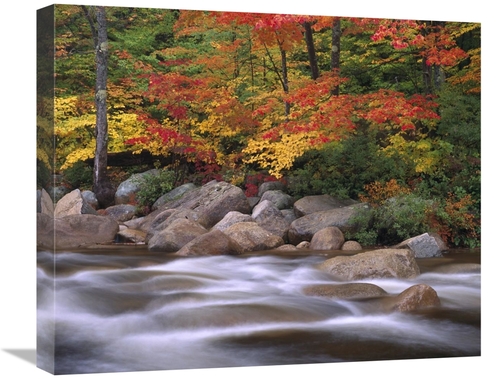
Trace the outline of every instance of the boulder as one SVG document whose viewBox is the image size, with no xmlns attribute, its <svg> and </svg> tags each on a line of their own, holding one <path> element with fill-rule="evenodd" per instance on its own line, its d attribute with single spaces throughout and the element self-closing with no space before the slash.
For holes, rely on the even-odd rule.
<svg viewBox="0 0 500 379">
<path fill-rule="evenodd" d="M 294 221 L 297 219 L 293 210 L 294 209 L 282 209 L 281 212 L 285 220 L 288 224 L 289 225 Z"/>
<path fill-rule="evenodd" d="M 260 199 L 260 202 L 269 201 L 276 206 L 279 210 L 286 209 L 291 209 L 294 203 L 294 199 L 289 195 L 280 190 L 269 190 L 264 192 Z"/>
<path fill-rule="evenodd" d="M 259 203 L 260 199 L 260 197 L 252 196 L 251 197 L 247 197 L 247 199 L 249 203 L 251 209 L 252 209 Z"/>
<path fill-rule="evenodd" d="M 264 200 L 255 207 L 252 212 L 252 219 L 254 219 L 259 226 L 271 233 L 280 237 L 285 241 L 287 240 L 287 237 L 289 226 L 280 210 L 269 200 Z"/>
<path fill-rule="evenodd" d="M 146 239 L 146 233 L 140 230 L 123 227 L 124 228 L 120 228 L 119 232 L 117 234 L 120 240 L 124 241 L 123 242 L 139 244 L 144 244 Z"/>
<path fill-rule="evenodd" d="M 196 184 L 191 183 L 187 183 L 182 185 L 175 188 L 174 189 L 158 198 L 152 206 L 152 210 L 155 210 L 159 208 L 172 201 L 177 200 L 183 196 L 188 192 L 197 188 Z"/>
<path fill-rule="evenodd" d="M 195 238 L 207 232 L 205 228 L 196 222 L 185 218 L 177 218 L 169 226 L 153 235 L 148 241 L 148 250 L 153 251 L 158 251 L 170 253 L 171 252 L 176 252 Z"/>
<path fill-rule="evenodd" d="M 275 250 L 282 251 L 295 251 L 299 249 L 295 246 L 291 244 L 285 244 L 280 246 Z"/>
<path fill-rule="evenodd" d="M 309 249 L 310 247 L 310 242 L 308 241 L 304 241 L 300 242 L 300 243 L 296 245 L 297 249 Z"/>
<path fill-rule="evenodd" d="M 119 230 L 119 226 L 117 222 L 109 217 L 90 214 L 70 215 L 59 218 L 53 218 L 40 212 L 37 216 L 37 245 L 39 248 L 58 249 L 65 249 L 85 247 L 101 244 L 108 244 L 113 242 Z"/>
<path fill-rule="evenodd" d="M 286 192 L 286 185 L 280 181 L 268 181 L 270 182 L 265 182 L 259 185 L 258 192 L 258 197 L 262 197 L 265 192 L 275 190 Z"/>
<path fill-rule="evenodd" d="M 360 204 L 311 213 L 296 219 L 290 225 L 288 236 L 290 243 L 297 245 L 299 243 L 303 241 L 310 241 L 315 233 L 324 228 L 334 226 L 338 227 L 343 233 L 356 230 L 356 226 L 352 220 L 358 210 L 366 205 Z"/>
<path fill-rule="evenodd" d="M 149 223 L 149 227 L 147 231 L 146 243 L 151 239 L 153 235 L 162 231 L 167 228 L 175 221 L 179 219 L 184 219 L 189 220 L 198 224 L 198 215 L 195 211 L 188 209 L 167 209 L 157 214 L 157 216 Z M 143 224 L 143 228 L 147 225 Z"/>
<path fill-rule="evenodd" d="M 90 214 L 97 214 L 96 210 L 85 201 L 79 189 L 75 189 L 61 198 L 57 203 L 54 210 L 54 217 L 59 218 L 64 217 L 69 215 Z"/>
<path fill-rule="evenodd" d="M 425 284 L 416 284 L 405 290 L 395 297 L 390 302 L 391 304 L 389 308 L 393 311 L 406 312 L 433 307 L 441 306 L 441 303 L 437 293 L 433 288 Z"/>
<path fill-rule="evenodd" d="M 132 204 L 136 202 L 136 193 L 140 190 L 141 186 L 141 181 L 145 175 L 159 175 L 159 169 L 153 169 L 142 173 L 133 174 L 126 180 L 120 183 L 115 193 L 115 204 Z"/>
<path fill-rule="evenodd" d="M 208 229 L 212 227 L 225 217 L 224 216 L 231 211 L 237 211 L 246 214 L 251 214 L 251 207 L 242 189 L 226 182 L 218 182 L 214 180 L 196 189 L 192 190 L 187 193 L 180 199 L 166 204 L 164 207 L 190 209 L 194 211 L 198 214 L 198 222 L 204 227 Z"/>
<path fill-rule="evenodd" d="M 363 249 L 361 245 L 356 241 L 347 241 L 342 245 L 341 250 L 350 251 L 354 251 L 361 250 Z"/>
<path fill-rule="evenodd" d="M 121 204 L 112 206 L 106 208 L 103 214 L 108 216 L 114 219 L 119 222 L 123 222 L 131 220 L 135 215 L 137 210 L 136 206 L 128 204 Z"/>
<path fill-rule="evenodd" d="M 195 238 L 180 249 L 175 255 L 186 256 L 215 255 L 237 255 L 242 253 L 243 251 L 242 247 L 238 245 L 235 241 L 218 229 L 214 229 Z"/>
<path fill-rule="evenodd" d="M 39 196 L 39 206 L 37 206 L 37 212 L 42 213 L 43 213 L 52 217 L 54 216 L 54 203 L 52 199 L 46 190 L 42 188 L 39 192 L 38 190 Z"/>
<path fill-rule="evenodd" d="M 344 245 L 345 239 L 343 234 L 338 227 L 332 226 L 334 227 L 328 227 L 320 230 L 314 234 L 310 242 L 310 249 L 315 250 L 338 250 Z"/>
<path fill-rule="evenodd" d="M 310 296 L 316 296 L 336 298 L 347 299 L 374 298 L 373 297 L 387 296 L 387 292 L 379 286 L 368 283 L 346 283 L 344 284 L 320 284 L 307 286 L 303 289 L 303 293 Z"/>
<path fill-rule="evenodd" d="M 333 197 L 329 195 L 314 195 L 310 196 L 306 196 L 298 200 L 293 204 L 293 208 L 295 213 L 297 217 L 301 217 L 313 213 L 353 205 L 357 203 L 356 201 L 349 199 L 338 199 Z"/>
<path fill-rule="evenodd" d="M 408 239 L 393 247 L 394 248 L 405 248 L 410 250 L 414 253 L 416 258 L 442 257 L 442 253 L 447 250 L 446 246 L 443 240 L 436 234 L 425 233 L 418 236 Z"/>
<path fill-rule="evenodd" d="M 225 215 L 223 219 L 216 224 L 214 225 L 212 229 L 216 229 L 222 231 L 235 224 L 241 222 L 253 222 L 255 221 L 252 217 L 251 215 L 242 213 L 237 211 L 230 211 Z"/>
<path fill-rule="evenodd" d="M 380 249 L 362 253 L 360 253 L 350 256 L 339 256 L 329 259 L 318 265 L 318 268 L 327 272 L 340 279 L 349 281 L 366 279 L 367 278 L 414 278 L 420 274 L 420 270 L 417 264 L 413 253 L 407 249 Z"/>
<path fill-rule="evenodd" d="M 231 226 L 223 231 L 228 236 L 242 247 L 243 252 L 261 251 L 274 249 L 284 244 L 284 242 L 282 238 L 271 233 L 261 227 L 255 222 L 241 222 Z"/>
<path fill-rule="evenodd" d="M 89 190 L 85 190 L 81 192 L 81 194 L 84 200 L 93 208 L 97 210 L 99 207 L 99 203 L 95 193 Z"/>
</svg>

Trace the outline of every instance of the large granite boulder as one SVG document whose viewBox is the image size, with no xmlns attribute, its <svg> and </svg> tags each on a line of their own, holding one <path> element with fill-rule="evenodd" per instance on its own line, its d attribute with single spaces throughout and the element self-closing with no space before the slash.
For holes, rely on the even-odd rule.
<svg viewBox="0 0 500 379">
<path fill-rule="evenodd" d="M 37 213 L 43 213 L 52 217 L 54 216 L 54 207 L 55 209 L 54 203 L 48 192 L 43 188 L 42 189 L 37 191 Z"/>
<path fill-rule="evenodd" d="M 295 213 L 297 217 L 301 217 L 313 213 L 353 205 L 357 203 L 356 201 L 349 199 L 338 199 L 333 197 L 329 195 L 313 195 L 309 196 L 306 196 L 298 200 L 293 204 L 293 208 Z"/>
<path fill-rule="evenodd" d="M 64 217 L 69 215 L 90 214 L 97 214 L 96 210 L 90 205 L 86 201 L 83 197 L 79 189 L 75 189 L 61 198 L 57 203 L 54 210 L 54 217 L 59 218 Z"/>
<path fill-rule="evenodd" d="M 176 254 L 177 255 L 185 256 L 216 255 L 237 255 L 243 253 L 243 248 L 231 238 L 220 230 L 214 229 L 197 237 L 182 247 Z"/>
<path fill-rule="evenodd" d="M 37 247 L 44 249 L 65 249 L 85 247 L 101 244 L 108 244 L 113 242 L 119 230 L 119 225 L 114 219 L 104 216 L 89 214 L 84 214 L 70 215 L 59 218 L 53 218 L 42 213 L 37 213 Z"/>
<path fill-rule="evenodd" d="M 420 258 L 441 257 L 443 252 L 448 250 L 444 241 L 436 234 L 430 233 L 425 233 L 411 238 L 410 238 L 393 247 L 394 248 L 405 248 L 409 249 L 414 253 L 416 258 Z"/>
<path fill-rule="evenodd" d="M 255 221 L 252 217 L 251 215 L 242 213 L 237 211 L 230 211 L 225 215 L 223 219 L 213 226 L 212 229 L 216 229 L 222 231 L 235 224 L 241 222 L 253 222 Z"/>
<path fill-rule="evenodd" d="M 259 185 L 257 197 L 262 197 L 266 191 L 273 191 L 275 190 L 285 192 L 286 190 L 286 186 L 283 182 L 279 181 L 269 181 L 263 183 Z"/>
<path fill-rule="evenodd" d="M 136 197 L 138 192 L 143 184 L 144 176 L 149 175 L 158 175 L 160 171 L 157 169 L 153 169 L 142 173 L 133 174 L 126 180 L 120 183 L 115 193 L 114 201 L 116 205 L 121 204 L 132 204 L 136 202 Z"/>
<path fill-rule="evenodd" d="M 82 190 L 81 193 L 82 198 L 93 208 L 97 210 L 99 207 L 99 202 L 95 193 L 89 190 Z"/>
<path fill-rule="evenodd" d="M 183 218 L 177 218 L 168 227 L 154 234 L 148 241 L 148 250 L 153 251 L 168 252 L 166 253 L 176 252 L 182 248 L 185 245 L 195 238 L 207 232 L 207 229 L 194 221 Z"/>
<path fill-rule="evenodd" d="M 361 203 L 359 204 L 339 208 L 335 208 L 323 211 L 311 213 L 296 219 L 291 224 L 289 229 L 288 236 L 290 243 L 297 245 L 299 243 L 303 241 L 310 241 L 315 233 L 324 228 L 334 226 L 339 228 L 343 233 L 356 230 L 356 225 L 353 220 L 353 217 L 357 214 L 357 210 L 364 209 L 365 205 Z"/>
<path fill-rule="evenodd" d="M 137 211 L 137 207 L 133 205 L 127 204 L 120 204 L 114 205 L 109 207 L 104 210 L 103 215 L 106 215 L 114 219 L 119 222 L 123 222 L 131 220 L 135 216 Z"/>
<path fill-rule="evenodd" d="M 170 226 L 174 222 L 179 219 L 183 219 L 191 221 L 199 225 L 198 220 L 198 214 L 194 211 L 190 209 L 167 209 L 157 214 L 151 221 L 148 225 L 146 241 L 148 242 L 154 235 L 161 232 Z M 147 225 L 143 224 L 143 228 Z"/>
<path fill-rule="evenodd" d="M 318 265 L 318 268 L 325 271 L 342 280 L 351 281 L 360 280 L 370 278 L 414 278 L 420 274 L 420 270 L 417 264 L 413 253 L 407 249 L 380 249 L 357 254 L 350 256 L 339 256 L 329 259 Z"/>
<path fill-rule="evenodd" d="M 191 183 L 187 183 L 177 187 L 165 194 L 158 198 L 152 206 L 152 210 L 155 210 L 163 206 L 168 203 L 176 200 L 182 197 L 188 192 L 197 188 L 196 184 Z"/>
<path fill-rule="evenodd" d="M 345 241 L 344 235 L 338 227 L 332 226 L 334 227 L 328 227 L 320 230 L 314 234 L 310 242 L 310 249 L 315 250 L 339 250 L 343 245 Z"/>
<path fill-rule="evenodd" d="M 254 207 L 252 213 L 252 217 L 257 223 L 261 227 L 269 232 L 278 236 L 286 242 L 289 227 L 289 223 L 285 219 L 283 215 L 279 209 L 272 202 L 268 200 L 264 200 Z"/>
<path fill-rule="evenodd" d="M 286 209 L 290 209 L 293 207 L 294 201 L 293 197 L 287 194 L 280 190 L 269 190 L 264 192 L 260 199 L 260 202 L 269 201 L 276 206 L 279 210 Z"/>
<path fill-rule="evenodd" d="M 198 214 L 198 222 L 204 227 L 208 229 L 212 227 L 224 218 L 229 211 L 237 211 L 246 214 L 251 214 L 251 207 L 242 189 L 229 183 L 223 182 L 219 182 L 214 180 L 198 188 L 188 192 L 178 200 L 165 204 L 163 208 L 180 208 L 192 210 Z"/>
<path fill-rule="evenodd" d="M 269 232 L 261 227 L 255 222 L 241 222 L 231 226 L 223 231 L 228 236 L 242 247 L 243 252 L 261 251 L 274 249 L 284 244 L 283 238 Z"/>
</svg>

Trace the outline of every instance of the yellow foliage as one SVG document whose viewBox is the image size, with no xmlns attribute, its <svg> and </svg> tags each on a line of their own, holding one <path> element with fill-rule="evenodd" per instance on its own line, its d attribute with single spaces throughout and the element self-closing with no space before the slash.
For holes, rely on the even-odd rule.
<svg viewBox="0 0 500 379">
<path fill-rule="evenodd" d="M 64 170 L 70 167 L 77 162 L 85 160 L 93 157 L 95 152 L 95 129 L 96 117 L 94 107 L 89 107 L 90 111 L 81 113 L 78 105 L 79 99 L 75 96 L 70 97 L 56 97 L 54 100 L 55 104 L 54 115 L 55 120 L 54 125 L 54 132 L 56 139 L 56 161 L 60 165 L 59 169 Z M 115 104 L 111 104 L 108 109 L 108 152 L 118 152 L 127 150 L 129 148 L 124 143 L 129 139 L 144 135 L 145 126 L 134 113 L 125 113 L 123 104 L 118 102 Z"/>
<path fill-rule="evenodd" d="M 389 137 L 390 144 L 382 150 L 385 155 L 392 156 L 397 155 L 408 164 L 412 164 L 416 173 L 420 173 L 431 174 L 435 173 L 443 167 L 445 152 L 449 152 L 452 147 L 450 144 L 440 140 L 432 140 L 425 137 L 413 140 L 406 140 L 403 135 L 399 133 Z"/>
<path fill-rule="evenodd" d="M 278 178 L 283 177 L 283 171 L 291 168 L 296 159 L 301 156 L 312 147 L 311 140 L 318 135 L 315 133 L 298 133 L 294 134 L 283 134 L 279 141 L 272 141 L 269 139 L 258 139 L 250 140 L 247 146 L 243 151 L 248 157 L 245 160 L 246 163 L 257 163 L 262 167 L 268 169 L 270 174 Z"/>
</svg>

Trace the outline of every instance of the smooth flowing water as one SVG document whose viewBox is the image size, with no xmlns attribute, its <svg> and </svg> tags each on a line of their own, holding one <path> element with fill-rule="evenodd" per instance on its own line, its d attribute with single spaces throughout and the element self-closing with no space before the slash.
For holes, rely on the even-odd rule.
<svg viewBox="0 0 500 379">
<path fill-rule="evenodd" d="M 321 254 L 284 256 L 266 253 L 240 256 L 191 257 L 151 256 L 143 247 L 126 247 L 82 252 L 38 253 L 38 366 L 51 367 L 51 348 L 54 353 L 56 374 L 228 367 L 445 357 L 480 356 L 480 270 L 443 270 L 444 266 L 455 264 L 480 263 L 479 253 L 460 252 L 448 254 L 444 257 L 418 261 L 422 274 L 413 280 L 390 279 L 362 280 L 380 286 L 391 295 L 396 295 L 414 284 L 425 283 L 434 288 L 441 300 L 441 308 L 411 313 L 385 312 L 371 301 L 337 299 L 305 295 L 302 288 L 314 284 L 336 283 L 333 277 L 317 269 L 316 264 L 330 257 Z"/>
</svg>

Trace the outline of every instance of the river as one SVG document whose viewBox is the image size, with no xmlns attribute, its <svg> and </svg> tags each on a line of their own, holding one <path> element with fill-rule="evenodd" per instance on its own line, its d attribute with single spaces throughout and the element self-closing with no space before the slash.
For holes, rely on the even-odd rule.
<svg viewBox="0 0 500 379">
<path fill-rule="evenodd" d="M 441 301 L 441 308 L 411 313 L 384 312 L 369 301 L 336 299 L 303 295 L 303 287 L 314 284 L 336 283 L 332 276 L 316 269 L 316 264 L 341 252 L 284 255 L 266 252 L 236 256 L 184 257 L 151 255 L 144 246 L 116 246 L 91 250 L 53 253 L 38 251 L 37 290 L 38 366 L 58 374 L 69 374 L 227 367 L 242 367 L 291 364 L 479 356 L 481 352 L 480 312 L 481 306 L 481 270 L 442 270 L 447 265 L 480 263 L 480 253 L 476 251 L 453 251 L 440 258 L 417 260 L 422 274 L 414 279 L 370 279 L 361 282 L 376 284 L 392 296 L 417 283 L 426 283 L 436 290 Z"/>
</svg>

